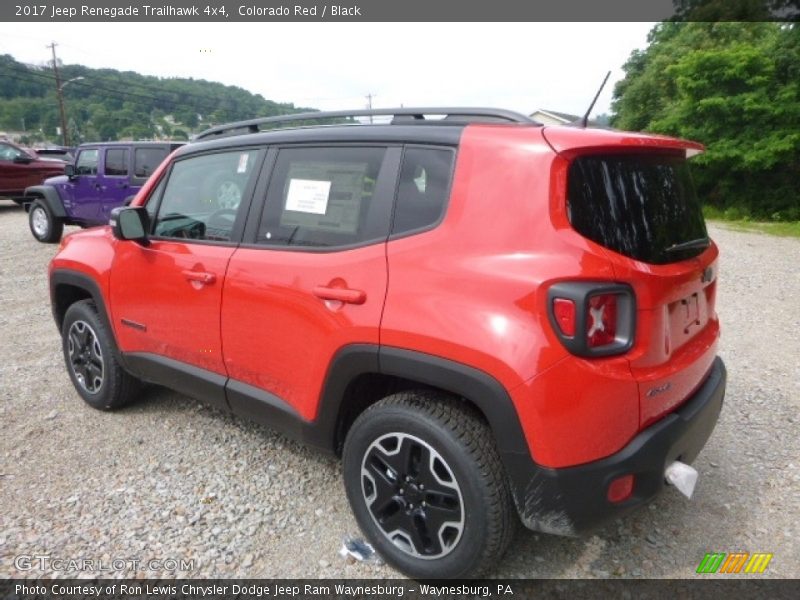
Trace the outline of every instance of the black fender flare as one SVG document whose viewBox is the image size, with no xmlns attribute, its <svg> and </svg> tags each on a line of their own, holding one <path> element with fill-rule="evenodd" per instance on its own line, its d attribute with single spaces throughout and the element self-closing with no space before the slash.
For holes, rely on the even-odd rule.
<svg viewBox="0 0 800 600">
<path fill-rule="evenodd" d="M 380 373 L 414 380 L 452 393 L 464 398 L 474 404 L 486 418 L 494 434 L 498 450 L 501 456 L 512 454 L 530 454 L 518 414 L 511 398 L 504 386 L 490 374 L 465 364 L 428 354 L 393 347 L 381 346 L 379 355 Z"/>
<path fill-rule="evenodd" d="M 30 204 L 36 199 L 42 199 L 47 205 L 53 215 L 59 218 L 66 218 L 67 215 L 60 197 L 57 191 L 54 187 L 47 185 L 38 185 L 26 188 L 24 192 L 25 202 Z"/>
<path fill-rule="evenodd" d="M 488 373 L 458 362 L 425 353 L 398 348 L 366 344 L 356 344 L 342 348 L 335 356 L 328 371 L 323 388 L 317 418 L 307 430 L 306 441 L 318 447 L 335 451 L 338 419 L 346 388 L 357 376 L 374 373 L 398 377 L 441 389 L 464 398 L 476 406 L 486 418 L 494 435 L 499 453 L 505 462 L 507 457 L 531 456 L 518 414 L 509 394 L 501 383 Z"/>
<path fill-rule="evenodd" d="M 50 275 L 49 282 L 52 314 L 60 334 L 63 321 L 63 314 L 59 314 L 57 298 L 57 290 L 59 286 L 64 285 L 79 288 L 88 294 L 95 304 L 100 319 L 114 341 L 116 359 L 127 369 L 123 356 L 119 350 L 114 329 L 112 325 L 104 298 L 96 281 L 86 274 L 68 269 L 56 269 Z"/>
</svg>

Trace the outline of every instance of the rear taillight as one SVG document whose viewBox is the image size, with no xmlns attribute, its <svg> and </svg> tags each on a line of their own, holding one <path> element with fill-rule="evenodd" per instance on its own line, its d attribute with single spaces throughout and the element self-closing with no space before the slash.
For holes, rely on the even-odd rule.
<svg viewBox="0 0 800 600">
<path fill-rule="evenodd" d="M 634 340 L 635 318 L 635 304 L 633 290 L 628 285 L 578 281 L 573 282 L 560 282 L 550 287 L 548 294 L 548 313 L 555 332 L 566 348 L 574 354 L 587 357 L 604 356 L 623 353 L 631 348 Z"/>
</svg>

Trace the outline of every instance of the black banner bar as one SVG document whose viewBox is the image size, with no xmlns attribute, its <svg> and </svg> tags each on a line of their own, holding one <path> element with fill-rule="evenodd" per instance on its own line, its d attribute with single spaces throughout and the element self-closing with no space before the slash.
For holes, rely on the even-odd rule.
<svg viewBox="0 0 800 600">
<path fill-rule="evenodd" d="M 796 0 L 747 0 L 736 2 L 725 0 L 560 0 L 556 1 L 526 0 L 342 0 L 335 2 L 322 0 L 150 0 L 143 2 L 136 0 L 4 0 L 0 5 L 0 20 L 7 22 L 137 22 L 315 22 L 517 22 L 570 22 L 657 21 L 675 18 L 687 20 L 718 21 L 797 20 L 798 8 Z"/>
<path fill-rule="evenodd" d="M 361 580 L 104 580 L 65 579 L 51 580 L 0 580 L 0 598 L 7 600 L 84 600 L 90 598 L 106 600 L 193 600 L 200 598 L 211 600 L 227 599 L 254 600 L 274 599 L 283 600 L 371 599 L 376 600 L 438 600 L 454 598 L 468 598 L 504 600 L 526 600 L 538 598 L 588 599 L 635 598 L 672 600 L 676 598 L 706 600 L 724 599 L 749 600 L 797 598 L 797 581 L 755 578 L 713 578 L 699 576 L 689 580 L 465 580 L 461 581 Z"/>
</svg>

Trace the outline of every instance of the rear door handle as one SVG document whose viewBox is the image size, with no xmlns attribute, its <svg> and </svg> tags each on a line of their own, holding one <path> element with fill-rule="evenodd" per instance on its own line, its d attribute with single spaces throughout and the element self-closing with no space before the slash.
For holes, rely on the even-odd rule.
<svg viewBox="0 0 800 600">
<path fill-rule="evenodd" d="M 216 280 L 216 275 L 212 273 L 189 270 L 183 270 L 182 273 L 187 280 L 201 283 L 206 284 L 213 284 Z"/>
<path fill-rule="evenodd" d="M 334 300 L 346 303 L 355 304 L 363 304 L 366 299 L 366 294 L 363 290 L 359 290 L 346 288 L 339 288 L 324 286 L 316 286 L 313 290 L 313 294 L 321 299 L 330 300 Z"/>
</svg>

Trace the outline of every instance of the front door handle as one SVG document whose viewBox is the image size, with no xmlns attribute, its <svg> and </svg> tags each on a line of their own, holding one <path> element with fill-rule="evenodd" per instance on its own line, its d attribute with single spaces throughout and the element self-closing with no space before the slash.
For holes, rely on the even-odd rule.
<svg viewBox="0 0 800 600">
<path fill-rule="evenodd" d="M 363 304 L 366 299 L 366 293 L 362 290 L 323 286 L 316 286 L 313 290 L 313 294 L 322 299 L 339 301 L 344 303 L 357 304 Z"/>
<path fill-rule="evenodd" d="M 212 273 L 206 272 L 197 271 L 189 270 L 183 270 L 182 273 L 187 280 L 204 284 L 213 284 L 216 280 L 216 275 Z"/>
</svg>

